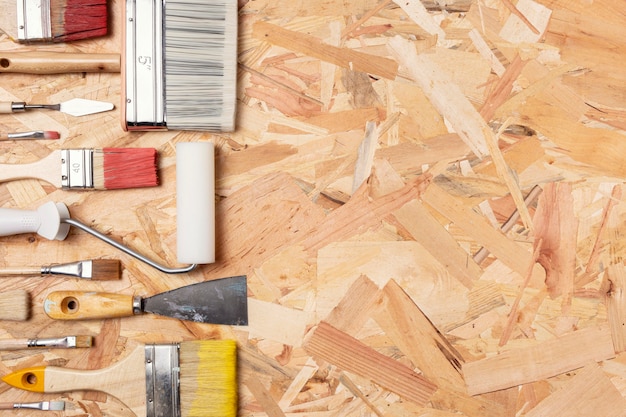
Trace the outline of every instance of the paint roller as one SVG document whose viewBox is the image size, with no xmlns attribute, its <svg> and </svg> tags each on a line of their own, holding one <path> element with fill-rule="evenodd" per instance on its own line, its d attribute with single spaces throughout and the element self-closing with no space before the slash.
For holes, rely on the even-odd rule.
<svg viewBox="0 0 626 417">
<path fill-rule="evenodd" d="M 67 207 L 64 203 L 47 202 L 35 210 L 28 210 L 0 208 L 0 237 L 24 233 L 36 233 L 49 240 L 64 240 L 68 234 L 71 225 L 113 246 L 127 254 L 165 273 L 172 274 L 189 272 L 199 264 L 215 263 L 215 184 L 214 147 L 211 142 L 181 142 L 176 145 L 176 190 L 177 224 L 177 258 L 179 263 L 188 265 L 181 267 L 171 267 L 163 265 L 149 258 L 72 218 Z"/>
</svg>

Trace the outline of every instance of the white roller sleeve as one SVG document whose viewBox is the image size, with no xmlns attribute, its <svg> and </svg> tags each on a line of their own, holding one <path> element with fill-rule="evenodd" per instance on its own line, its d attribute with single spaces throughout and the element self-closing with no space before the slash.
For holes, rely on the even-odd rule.
<svg viewBox="0 0 626 417">
<path fill-rule="evenodd" d="M 6 236 L 25 233 L 36 233 L 45 238 L 51 240 L 64 240 L 68 234 L 69 230 L 69 225 L 61 222 L 62 219 L 66 219 L 70 217 L 66 204 L 60 203 L 48 202 L 39 207 L 37 210 L 29 210 L 0 208 L 0 236 Z"/>
<path fill-rule="evenodd" d="M 177 198 L 177 253 L 179 262 L 187 264 L 206 264 L 215 262 L 215 184 L 214 151 L 213 143 L 207 142 L 181 142 L 176 145 L 176 176 Z"/>
</svg>

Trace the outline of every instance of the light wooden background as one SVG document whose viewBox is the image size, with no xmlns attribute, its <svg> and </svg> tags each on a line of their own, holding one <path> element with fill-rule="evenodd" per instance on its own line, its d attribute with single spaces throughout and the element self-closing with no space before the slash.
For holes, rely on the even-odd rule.
<svg viewBox="0 0 626 417">
<path fill-rule="evenodd" d="M 121 281 L 91 282 L 63 279 L 3 279 L 0 289 L 25 288 L 33 295 L 33 316 L 27 323 L 1 323 L 0 339 L 80 333 L 97 336 L 94 349 L 78 351 L 1 352 L 0 372 L 45 363 L 85 369 L 107 367 L 139 343 L 226 337 L 238 339 L 240 350 L 240 416 L 483 416 L 626 415 L 626 369 L 624 321 L 624 199 L 621 186 L 626 174 L 626 73 L 622 67 L 626 46 L 626 1 L 518 0 L 457 0 L 442 8 L 440 2 L 240 0 L 238 130 L 224 135 L 187 132 L 124 133 L 119 124 L 119 110 L 81 118 L 43 111 L 0 116 L 0 131 L 59 130 L 61 141 L 0 142 L 0 163 L 27 163 L 45 156 L 53 149 L 75 147 L 154 147 L 159 150 L 161 186 L 150 189 L 100 192 L 65 192 L 33 180 L 0 184 L 1 207 L 34 208 L 47 201 L 64 201 L 75 217 L 150 256 L 175 264 L 175 144 L 180 141 L 213 141 L 217 147 L 218 261 L 185 276 L 166 276 L 73 229 L 65 242 L 50 242 L 31 235 L 0 238 L 0 266 L 55 263 L 93 257 L 121 258 L 124 269 Z M 193 282 L 237 274 L 248 274 L 251 326 L 241 328 L 204 325 L 151 316 L 77 323 L 52 322 L 40 307 L 47 292 L 62 289 L 102 290 L 146 296 Z M 79 97 L 120 103 L 119 74 L 24 75 L 0 74 L 0 100 L 53 103 Z M 0 37 L 0 51 L 33 49 L 120 53 L 120 0 L 112 0 L 111 36 L 69 45 L 26 47 Z M 73 416 L 125 416 L 130 414 L 114 399 L 99 393 L 67 393 Z M 43 397 L 0 386 L 0 401 L 39 400 Z M 484 359 L 507 352 L 516 372 Z M 527 209 L 522 200 L 536 184 L 544 191 Z M 506 234 L 499 228 L 517 208 L 520 218 Z M 477 263 L 472 256 L 483 246 L 490 250 L 487 259 Z M 495 393 L 472 395 L 499 382 Z M 409 388 L 398 379 L 412 369 Z M 328 323 L 341 333 L 329 338 Z M 425 398 L 412 394 L 423 387 Z M 537 34 L 517 14 L 529 20 Z M 14 415 L 36 415 L 22 410 Z"/>
</svg>

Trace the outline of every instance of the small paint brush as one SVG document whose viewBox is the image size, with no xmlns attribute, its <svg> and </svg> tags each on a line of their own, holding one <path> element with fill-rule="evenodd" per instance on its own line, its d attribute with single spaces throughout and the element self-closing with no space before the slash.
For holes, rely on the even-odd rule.
<svg viewBox="0 0 626 417">
<path fill-rule="evenodd" d="M 17 113 L 32 109 L 43 109 L 54 110 L 77 117 L 112 110 L 114 107 L 113 103 L 77 98 L 57 104 L 28 104 L 24 102 L 0 102 L 0 113 L 4 114 Z"/>
<path fill-rule="evenodd" d="M 49 43 L 67 42 L 107 35 L 108 9 L 106 0 L 0 0 L 0 6 L 3 13 L 0 19 L 0 30 L 8 35 L 12 40 L 24 43 L 40 42 Z"/>
<path fill-rule="evenodd" d="M 82 370 L 51 366 L 43 366 L 21 369 L 3 377 L 3 381 L 16 388 L 41 393 L 57 393 L 81 390 L 92 390 L 104 392 L 117 398 L 137 416 L 226 417 L 236 417 L 238 408 L 237 381 L 237 350 L 235 340 L 198 340 L 181 342 L 177 344 L 166 344 L 138 346 L 125 357 L 106 369 Z"/>
<path fill-rule="evenodd" d="M 45 411 L 61 411 L 65 410 L 65 401 L 42 401 L 40 402 L 18 403 L 6 402 L 0 404 L 0 410 L 25 409 L 29 409 Z"/>
<path fill-rule="evenodd" d="M 15 290 L 5 291 L 0 293 L 0 320 L 23 321 L 29 320 L 30 312 L 30 296 L 28 292 L 24 290 L 19 289 Z"/>
<path fill-rule="evenodd" d="M 29 276 L 65 276 L 85 279 L 98 280 L 114 280 L 120 278 L 120 261 L 115 259 L 102 259 L 98 260 L 85 260 L 69 263 L 46 265 L 39 267 L 10 267 L 0 268 L 0 277 Z"/>
<path fill-rule="evenodd" d="M 60 133 L 55 131 L 32 131 L 28 132 L 22 132 L 8 133 L 4 134 L 0 133 L 0 140 L 21 140 L 40 139 L 53 140 L 60 139 Z"/>
<path fill-rule="evenodd" d="M 157 151 L 153 148 L 105 148 L 101 149 L 74 149 L 56 150 L 44 158 L 36 162 L 27 164 L 0 164 L 0 182 L 22 179 L 39 179 L 47 182 L 59 188 L 70 190 L 77 189 L 87 189 L 104 190 L 145 187 L 150 187 L 158 185 L 157 167 Z"/>
<path fill-rule="evenodd" d="M 0 340 L 0 350 L 17 350 L 37 348 L 59 348 L 63 349 L 80 348 L 88 348 L 92 346 L 93 342 L 92 336 L 80 335 L 76 336 L 68 336 L 52 338 L 22 339 L 14 339 Z"/>
</svg>

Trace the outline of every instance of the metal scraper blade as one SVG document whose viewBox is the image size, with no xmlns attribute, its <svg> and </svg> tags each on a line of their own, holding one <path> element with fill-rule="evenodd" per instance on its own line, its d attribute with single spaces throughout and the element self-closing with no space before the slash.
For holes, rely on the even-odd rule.
<svg viewBox="0 0 626 417">
<path fill-rule="evenodd" d="M 236 276 L 197 283 L 142 299 L 142 311 L 184 320 L 207 323 L 230 325 L 248 325 L 247 300 L 247 289 L 246 276 Z"/>
</svg>

